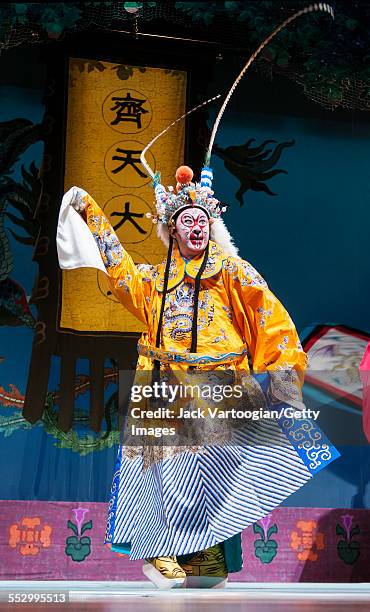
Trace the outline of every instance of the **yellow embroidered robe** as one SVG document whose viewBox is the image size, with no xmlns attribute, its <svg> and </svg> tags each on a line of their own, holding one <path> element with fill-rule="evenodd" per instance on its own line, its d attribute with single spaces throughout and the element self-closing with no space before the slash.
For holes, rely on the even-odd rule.
<svg viewBox="0 0 370 612">
<path fill-rule="evenodd" d="M 131 440 L 120 445 L 112 485 L 107 521 L 106 542 L 114 551 L 129 553 L 132 560 L 158 556 L 189 554 L 221 543 L 229 571 L 239 571 L 241 564 L 240 531 L 264 516 L 337 457 L 338 453 L 312 420 L 281 417 L 277 419 L 248 420 L 243 424 L 236 421 L 230 444 L 226 424 L 218 437 L 220 419 L 213 419 L 211 434 L 193 419 L 190 442 L 181 447 L 183 438 L 170 439 L 171 446 L 150 444 L 148 436 L 142 443 Z M 165 262 L 156 266 L 136 265 L 121 245 L 100 208 L 89 195 L 85 195 L 85 220 L 95 239 L 107 271 L 112 292 L 146 327 L 139 343 L 138 375 L 152 373 L 154 359 L 160 361 L 165 376 L 178 370 L 188 376 L 190 365 L 211 379 L 219 375 L 248 378 L 255 382 L 246 386 L 246 402 L 250 396 L 253 407 L 259 400 L 302 408 L 301 385 L 307 360 L 290 316 L 255 269 L 243 259 L 229 256 L 214 242 L 210 243 L 209 260 L 202 276 L 199 296 L 197 353 L 190 354 L 194 287 L 194 280 L 203 256 L 185 262 L 176 246 L 173 251 L 160 345 L 157 349 L 155 342 L 162 298 Z"/>
<path fill-rule="evenodd" d="M 202 261 L 203 254 L 187 262 L 183 259 L 175 241 L 171 261 L 161 337 L 160 349 L 154 347 L 162 298 L 164 280 L 165 262 L 155 266 L 146 264 L 135 265 L 131 257 L 120 244 L 108 220 L 91 196 L 86 195 L 85 219 L 99 249 L 109 277 L 110 288 L 120 302 L 146 326 L 138 345 L 139 358 L 138 369 L 152 369 L 155 357 L 163 364 L 185 370 L 192 365 L 204 369 L 224 368 L 256 372 L 293 372 L 297 374 L 294 395 L 300 400 L 299 386 L 302 382 L 307 360 L 294 325 L 288 313 L 252 265 L 240 258 L 227 255 L 216 243 L 210 241 L 209 258 L 202 276 L 199 295 L 197 354 L 190 353 L 194 287 L 194 280 Z M 291 387 L 287 395 L 282 400 L 292 399 Z"/>
</svg>

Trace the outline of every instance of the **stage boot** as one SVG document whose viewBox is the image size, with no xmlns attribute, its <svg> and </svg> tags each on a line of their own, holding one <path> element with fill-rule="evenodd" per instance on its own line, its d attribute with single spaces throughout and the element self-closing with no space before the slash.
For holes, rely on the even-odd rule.
<svg viewBox="0 0 370 612">
<path fill-rule="evenodd" d="M 220 545 L 218 544 L 197 553 L 189 559 L 179 564 L 186 573 L 186 582 L 184 586 L 194 588 L 224 588 L 227 581 L 228 573 L 222 549 Z"/>
<path fill-rule="evenodd" d="M 142 570 L 145 576 L 157 587 L 163 589 L 168 589 L 180 587 L 182 586 L 186 579 L 186 573 L 178 563 L 175 556 L 162 556 L 160 557 L 146 559 Z"/>
</svg>

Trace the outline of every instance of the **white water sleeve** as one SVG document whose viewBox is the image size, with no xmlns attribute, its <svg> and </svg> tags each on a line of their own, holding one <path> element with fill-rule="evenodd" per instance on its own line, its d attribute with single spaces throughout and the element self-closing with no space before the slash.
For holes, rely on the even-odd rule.
<svg viewBox="0 0 370 612">
<path fill-rule="evenodd" d="M 74 186 L 67 191 L 63 197 L 60 209 L 56 237 L 59 265 L 61 269 L 73 269 L 87 267 L 92 267 L 107 273 L 98 248 L 88 226 L 73 206 L 73 202 L 80 197 L 87 195 L 87 192 L 78 187 Z"/>
</svg>

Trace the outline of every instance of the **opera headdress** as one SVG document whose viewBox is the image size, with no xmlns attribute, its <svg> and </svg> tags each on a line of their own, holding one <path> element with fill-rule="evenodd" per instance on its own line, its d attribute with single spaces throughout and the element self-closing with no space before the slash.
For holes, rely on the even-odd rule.
<svg viewBox="0 0 370 612">
<path fill-rule="evenodd" d="M 213 173 L 210 163 L 213 145 L 220 122 L 227 105 L 237 86 L 251 65 L 264 48 L 279 32 L 302 15 L 319 11 L 329 13 L 334 19 L 334 13 L 332 7 L 325 3 L 314 3 L 292 14 L 270 33 L 250 57 L 231 86 L 216 117 L 211 134 L 199 183 L 192 183 L 193 171 L 187 166 L 180 166 L 176 172 L 176 194 L 173 188 L 165 188 L 160 182 L 160 173 L 152 171 L 145 157 L 146 153 L 154 143 L 175 124 L 206 104 L 220 97 L 216 96 L 192 109 L 177 119 L 153 138 L 143 150 L 141 156 L 141 162 L 153 180 L 155 195 L 156 216 L 149 214 L 157 225 L 157 234 L 168 247 L 167 261 L 165 271 L 161 309 L 155 346 L 160 347 L 162 322 L 172 253 L 173 239 L 170 230 L 173 226 L 177 215 L 180 211 L 193 206 L 203 209 L 206 213 L 210 221 L 210 239 L 219 244 L 228 255 L 237 256 L 237 250 L 220 214 L 227 209 L 214 196 L 212 189 Z M 197 338 L 197 315 L 200 281 L 208 259 L 208 246 L 207 244 L 199 271 L 195 280 L 194 293 L 192 336 L 190 352 L 196 352 Z M 155 367 L 159 368 L 160 363 L 156 362 Z"/>
</svg>

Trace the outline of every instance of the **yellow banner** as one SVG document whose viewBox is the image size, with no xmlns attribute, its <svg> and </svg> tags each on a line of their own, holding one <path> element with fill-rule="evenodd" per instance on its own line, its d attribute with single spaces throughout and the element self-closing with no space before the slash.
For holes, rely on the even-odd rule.
<svg viewBox="0 0 370 612">
<path fill-rule="evenodd" d="M 150 178 L 140 162 L 140 154 L 145 145 L 159 132 L 185 112 L 187 72 L 158 68 L 129 66 L 102 61 L 70 58 L 69 74 L 65 172 L 64 191 L 76 184 L 90 193 L 102 209 L 114 228 L 121 243 L 137 263 L 158 264 L 165 256 L 165 249 L 156 235 L 155 227 L 145 214 L 154 211 L 154 193 Z M 62 272 L 62 282 L 60 327 L 77 331 L 96 332 L 140 332 L 144 326 L 122 306 L 109 291 L 104 273 L 87 268 Z M 161 171 L 161 180 L 164 185 L 175 184 L 175 169 L 184 162 L 184 122 L 178 122 L 158 141 L 147 155 L 151 168 Z"/>
</svg>

